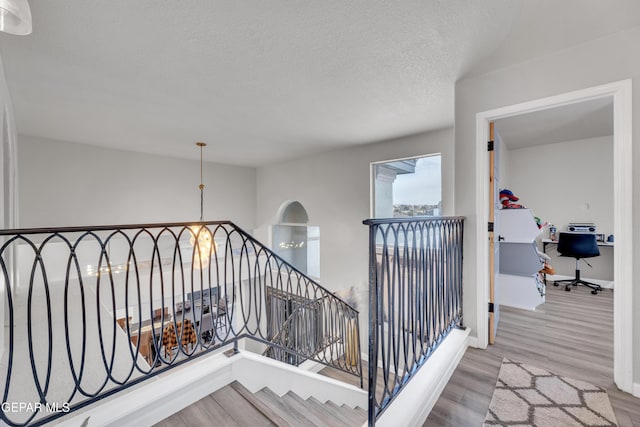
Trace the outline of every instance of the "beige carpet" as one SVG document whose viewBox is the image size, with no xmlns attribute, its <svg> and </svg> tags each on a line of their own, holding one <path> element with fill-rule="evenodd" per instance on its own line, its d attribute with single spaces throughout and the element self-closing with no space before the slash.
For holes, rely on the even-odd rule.
<svg viewBox="0 0 640 427">
<path fill-rule="evenodd" d="M 543 427 L 576 426 L 618 426 L 606 390 L 586 382 L 558 376 L 542 369 L 503 359 L 497 382 L 485 420 L 484 426 L 528 426 Z"/>
</svg>

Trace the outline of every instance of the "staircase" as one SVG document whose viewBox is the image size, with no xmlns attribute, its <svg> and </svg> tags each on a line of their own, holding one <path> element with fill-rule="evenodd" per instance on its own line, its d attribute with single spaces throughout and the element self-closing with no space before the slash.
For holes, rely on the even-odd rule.
<svg viewBox="0 0 640 427">
<path fill-rule="evenodd" d="M 222 388 L 167 418 L 156 425 L 158 427 L 194 426 L 208 426 L 212 425 L 227 426 L 249 426 L 253 427 L 264 426 L 328 426 L 332 427 L 361 426 L 366 422 L 367 416 L 366 411 L 358 407 L 353 409 L 345 405 L 339 406 L 330 401 L 323 404 L 312 397 L 306 400 L 291 392 L 280 397 L 268 388 L 264 388 L 256 393 L 252 393 L 238 382 L 234 382 Z"/>
</svg>

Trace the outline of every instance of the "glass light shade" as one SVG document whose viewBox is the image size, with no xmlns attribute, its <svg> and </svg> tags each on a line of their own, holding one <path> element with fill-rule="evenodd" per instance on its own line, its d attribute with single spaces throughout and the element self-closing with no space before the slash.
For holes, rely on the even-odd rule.
<svg viewBox="0 0 640 427">
<path fill-rule="evenodd" d="M 194 248 L 193 266 L 197 269 L 203 269 L 208 267 L 213 250 L 218 248 L 209 229 L 205 227 L 195 225 L 188 228 L 191 234 L 190 243 Z"/>
<path fill-rule="evenodd" d="M 32 18 L 30 8 L 27 0 L 0 0 L 0 31 L 16 35 L 24 35 L 31 34 L 32 30 Z"/>
</svg>

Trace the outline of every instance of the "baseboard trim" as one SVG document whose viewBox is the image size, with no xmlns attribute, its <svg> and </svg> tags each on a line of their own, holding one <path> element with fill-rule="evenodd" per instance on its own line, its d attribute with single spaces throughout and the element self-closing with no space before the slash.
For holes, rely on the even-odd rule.
<svg viewBox="0 0 640 427">
<path fill-rule="evenodd" d="M 634 383 L 633 386 L 633 396 L 640 398 L 640 383 Z"/>
<path fill-rule="evenodd" d="M 425 421 L 463 356 L 468 346 L 470 328 L 463 330 L 455 330 L 445 339 L 412 380 L 408 382 L 403 391 L 385 411 L 375 423 L 382 427 L 404 425 L 422 425 Z"/>
<path fill-rule="evenodd" d="M 479 341 L 477 337 L 469 336 L 468 339 L 468 347 L 476 348 L 480 348 Z"/>
</svg>

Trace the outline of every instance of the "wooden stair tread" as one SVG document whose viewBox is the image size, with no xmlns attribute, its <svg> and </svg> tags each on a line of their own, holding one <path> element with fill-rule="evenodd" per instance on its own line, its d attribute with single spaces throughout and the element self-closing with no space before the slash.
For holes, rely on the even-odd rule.
<svg viewBox="0 0 640 427">
<path fill-rule="evenodd" d="M 243 426 L 274 426 L 275 424 L 266 417 L 240 394 L 229 385 L 209 395 L 215 399 L 236 422 Z"/>
<path fill-rule="evenodd" d="M 212 395 L 208 395 L 196 402 L 158 423 L 154 426 L 161 427 L 189 426 L 208 425 L 215 420 L 216 424 L 234 427 L 241 427 L 241 425 L 214 399 Z M 226 386 L 223 390 L 230 386 Z"/>
<path fill-rule="evenodd" d="M 347 421 L 349 425 L 360 425 L 364 422 L 353 409 L 345 405 L 339 406 L 332 401 L 328 401 L 324 404 L 329 408 L 332 409 L 335 413 L 340 415 L 342 417 Z"/>
<path fill-rule="evenodd" d="M 360 407 L 353 408 L 355 409 L 353 410 L 358 414 L 365 420 L 367 420 L 367 410 L 364 409 Z"/>
<path fill-rule="evenodd" d="M 311 397 L 306 401 L 320 407 L 327 418 L 332 424 L 329 425 L 347 426 L 351 426 L 342 416 L 331 409 L 326 405 L 319 401 L 313 397 Z"/>
<path fill-rule="evenodd" d="M 290 426 L 295 427 L 284 418 L 279 415 L 272 407 L 271 405 L 268 405 L 255 394 L 251 392 L 235 380 L 230 386 L 236 391 L 266 417 L 278 426 L 286 427 Z"/>
<path fill-rule="evenodd" d="M 328 410 L 321 404 L 302 399 L 299 395 L 290 392 L 282 397 L 293 405 L 302 408 L 309 420 L 313 422 L 313 425 L 320 425 L 330 427 L 338 427 L 342 425 L 335 420 L 326 412 Z"/>
<path fill-rule="evenodd" d="M 281 397 L 268 388 L 264 388 L 256 393 L 252 393 L 238 382 L 233 382 L 156 424 L 157 427 L 196 426 L 221 425 L 235 427 L 249 426 L 253 427 L 272 426 L 284 427 L 315 426 L 331 427 L 360 426 L 367 420 L 366 412 L 360 408 L 353 409 L 345 405 L 340 406 L 330 401 L 323 403 L 312 397 L 306 400 L 294 393 L 290 392 Z"/>
<path fill-rule="evenodd" d="M 294 406 L 289 402 L 276 394 L 271 390 L 267 388 L 263 388 L 263 389 L 254 394 L 272 408 L 278 415 L 286 420 L 291 426 L 312 426 L 314 425 L 307 417 L 305 408 L 300 409 Z"/>
</svg>

